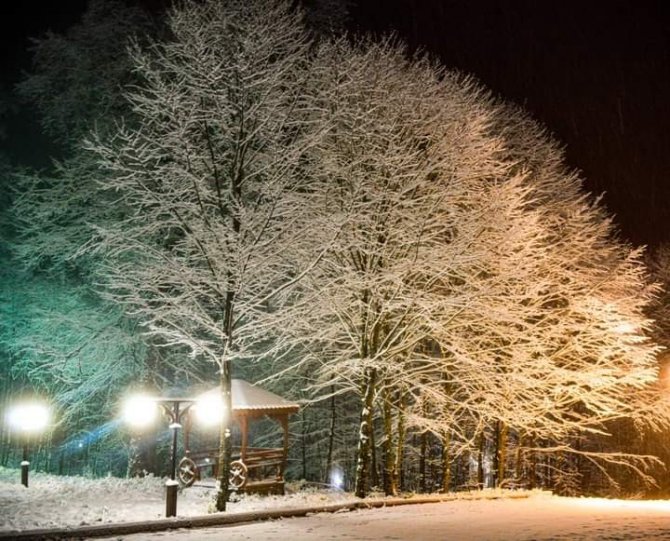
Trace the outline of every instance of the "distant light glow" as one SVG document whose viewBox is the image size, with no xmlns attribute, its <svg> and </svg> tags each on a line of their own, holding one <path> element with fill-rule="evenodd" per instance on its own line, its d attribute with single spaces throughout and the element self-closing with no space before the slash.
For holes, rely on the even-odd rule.
<svg viewBox="0 0 670 541">
<path fill-rule="evenodd" d="M 19 404 L 11 408 L 7 413 L 7 421 L 9 425 L 18 430 L 29 433 L 33 433 L 41 431 L 46 427 L 49 422 L 50 418 L 49 408 L 43 404 L 37 403 L 26 403 Z"/>
<path fill-rule="evenodd" d="M 344 475 L 342 470 L 339 466 L 334 466 L 330 473 L 329 479 L 330 485 L 338 489 L 342 489 L 344 485 Z"/>
<path fill-rule="evenodd" d="M 143 395 L 135 395 L 130 397 L 124 402 L 122 410 L 122 417 L 125 422 L 136 428 L 140 428 L 150 426 L 156 420 L 158 412 L 158 406 L 155 400 L 151 397 Z"/>
<path fill-rule="evenodd" d="M 222 421 L 224 414 L 224 406 L 223 399 L 220 392 L 216 391 L 206 393 L 197 398 L 197 400 L 193 407 L 194 414 L 197 421 L 204 426 L 209 427 L 218 425 Z"/>
<path fill-rule="evenodd" d="M 636 333 L 638 329 L 637 328 L 636 326 L 630 323 L 624 323 L 626 322 L 618 324 L 614 329 L 614 333 L 615 332 L 618 334 L 632 334 Z"/>
</svg>

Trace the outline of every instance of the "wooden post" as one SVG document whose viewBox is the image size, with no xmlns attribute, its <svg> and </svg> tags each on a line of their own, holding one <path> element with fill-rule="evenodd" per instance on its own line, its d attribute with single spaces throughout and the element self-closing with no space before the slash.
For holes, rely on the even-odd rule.
<svg viewBox="0 0 670 541">
<path fill-rule="evenodd" d="M 244 463 L 246 459 L 247 455 L 248 441 L 248 416 L 244 414 L 239 417 L 240 428 L 241 430 L 241 439 L 240 460 Z"/>
<path fill-rule="evenodd" d="M 287 461 L 288 447 L 289 438 L 288 421 L 288 414 L 283 414 L 280 419 L 281 424 L 283 429 L 283 457 L 281 471 L 282 479 L 284 472 Z"/>
</svg>

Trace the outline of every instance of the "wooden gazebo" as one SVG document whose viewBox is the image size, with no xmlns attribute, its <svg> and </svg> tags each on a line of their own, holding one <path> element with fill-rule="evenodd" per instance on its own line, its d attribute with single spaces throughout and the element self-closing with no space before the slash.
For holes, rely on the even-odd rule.
<svg viewBox="0 0 670 541">
<path fill-rule="evenodd" d="M 286 464 L 288 448 L 288 417 L 299 410 L 299 405 L 288 401 L 280 396 L 240 379 L 233 379 L 231 388 L 232 404 L 232 421 L 238 425 L 240 430 L 240 445 L 233 448 L 233 460 L 231 464 L 229 481 L 231 489 L 243 492 L 284 494 L 284 472 Z M 194 427 L 191 422 L 191 417 L 187 416 L 184 425 L 184 441 L 185 455 L 179 463 L 178 476 L 182 486 L 190 486 L 201 477 L 203 470 L 209 469 L 213 477 L 217 477 L 219 449 L 191 449 L 191 431 Z M 282 447 L 249 447 L 249 424 L 266 417 L 279 423 L 283 432 Z M 221 393 L 218 386 L 204 394 Z"/>
</svg>

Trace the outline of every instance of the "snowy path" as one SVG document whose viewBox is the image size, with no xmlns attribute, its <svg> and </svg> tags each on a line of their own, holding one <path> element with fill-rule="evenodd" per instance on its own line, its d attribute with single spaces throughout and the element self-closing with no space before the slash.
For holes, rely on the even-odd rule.
<svg viewBox="0 0 670 541">
<path fill-rule="evenodd" d="M 281 540 L 292 541 L 398 541 L 402 540 L 421 541 L 459 540 L 476 541 L 524 540 L 551 541 L 603 540 L 670 540 L 670 502 L 630 502 L 614 500 L 582 499 L 538 496 L 527 499 L 463 501 L 408 506 L 330 514 L 320 514 L 306 517 L 234 526 L 193 530 L 182 530 L 151 534 L 139 534 L 109 539 L 132 541 L 168 539 L 172 541 L 220 540 L 231 541 Z"/>
</svg>

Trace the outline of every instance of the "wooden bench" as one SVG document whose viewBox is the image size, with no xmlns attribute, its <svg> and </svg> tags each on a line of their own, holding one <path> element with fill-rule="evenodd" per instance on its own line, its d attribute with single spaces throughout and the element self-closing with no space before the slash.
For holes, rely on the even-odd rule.
<svg viewBox="0 0 670 541">
<path fill-rule="evenodd" d="M 284 448 L 247 448 L 243 459 L 239 449 L 233 449 L 229 480 L 231 489 L 243 492 L 284 493 L 284 484 L 283 473 L 285 462 Z M 196 452 L 191 452 L 179 462 L 178 475 L 180 481 L 183 486 L 190 486 L 202 477 L 202 472 L 210 469 L 212 477 L 218 477 L 218 449 L 209 449 Z"/>
</svg>

